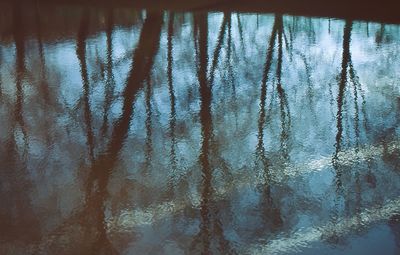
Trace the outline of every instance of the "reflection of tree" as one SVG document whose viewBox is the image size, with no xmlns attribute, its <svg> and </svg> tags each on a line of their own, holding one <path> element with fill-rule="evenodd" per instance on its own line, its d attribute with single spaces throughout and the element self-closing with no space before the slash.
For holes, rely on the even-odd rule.
<svg viewBox="0 0 400 255">
<path fill-rule="evenodd" d="M 344 28 L 343 41 L 343 48 L 341 68 L 341 72 L 339 78 L 339 85 L 337 101 L 336 128 L 337 127 L 335 150 L 332 160 L 333 165 L 336 171 L 337 183 L 338 187 L 341 187 L 341 177 L 342 173 L 338 161 L 338 155 L 342 148 L 343 138 L 343 124 L 345 99 L 346 95 L 345 93 L 347 85 L 351 83 L 353 87 L 354 113 L 354 129 L 356 146 L 358 146 L 360 142 L 360 111 L 363 113 L 364 124 L 364 128 L 367 129 L 367 119 L 365 105 L 365 96 L 352 62 L 350 48 L 352 25 L 352 21 L 347 20 Z M 362 105 L 360 110 L 359 104 L 359 94 L 362 101 Z"/>
<path fill-rule="evenodd" d="M 32 203 L 29 192 L 31 191 L 32 184 L 26 161 L 27 142 L 28 138 L 23 113 L 23 105 L 24 101 L 23 88 L 23 79 L 25 72 L 25 42 L 26 40 L 24 28 L 24 16 L 21 12 L 21 6 L 18 0 L 13 5 L 13 24 L 16 61 L 15 65 L 16 73 L 16 97 L 15 108 L 11 119 L 12 123 L 10 130 L 2 130 L 3 133 L 9 132 L 9 136 L 2 146 L 5 146 L 4 152 L 1 156 L 1 162 L 0 185 L 1 192 L 0 227 L 0 241 L 22 241 L 28 243 L 32 241 L 36 241 L 40 236 L 41 229 L 35 212 L 32 207 Z M 24 153 L 20 152 L 18 146 L 18 126 L 21 130 L 24 141 Z"/>
<path fill-rule="evenodd" d="M 176 123 L 176 100 L 173 81 L 173 45 L 174 25 L 174 21 L 175 15 L 172 11 L 169 16 L 168 29 L 168 37 L 167 48 L 168 52 L 167 54 L 168 64 L 167 68 L 168 84 L 168 88 L 170 100 L 170 109 L 169 126 L 169 130 L 171 138 L 170 161 L 172 174 L 171 175 L 173 180 L 175 173 L 176 175 L 177 167 L 176 144 L 176 137 L 175 133 Z"/>
<path fill-rule="evenodd" d="M 281 26 L 279 17 L 276 17 L 274 23 L 270 37 L 266 55 L 266 60 L 262 80 L 261 86 L 260 103 L 260 107 L 258 125 L 258 142 L 256 150 L 256 164 L 260 163 L 263 170 L 264 185 L 262 193 L 263 193 L 263 199 L 262 206 L 264 214 L 263 216 L 264 224 L 268 224 L 268 222 L 272 222 L 272 228 L 274 228 L 281 223 L 280 209 L 276 207 L 275 203 L 272 198 L 271 189 L 271 174 L 269 168 L 271 163 L 269 159 L 267 158 L 264 143 L 264 128 L 266 120 L 266 114 L 265 110 L 266 106 L 267 90 L 267 83 L 269 79 L 269 75 L 272 65 L 274 48 L 277 35 L 279 30 L 280 24 Z M 281 57 L 281 51 L 279 57 Z M 280 76 L 280 70 L 278 75 Z M 280 64 L 282 63 L 278 60 Z"/>
<path fill-rule="evenodd" d="M 89 153 L 89 157 L 92 162 L 94 161 L 94 139 L 92 123 L 92 116 L 90 106 L 90 98 L 89 100 L 90 91 L 88 73 L 86 59 L 86 41 L 88 34 L 90 13 L 88 9 L 85 9 L 82 15 L 81 21 L 78 33 L 76 51 L 78 59 L 80 63 L 82 81 L 83 85 L 83 96 L 84 118 L 86 126 L 86 136 L 88 149 Z"/>
<path fill-rule="evenodd" d="M 337 130 L 335 148 L 335 154 L 333 158 L 333 165 L 336 170 L 337 180 L 337 184 L 339 188 L 341 185 L 341 172 L 338 167 L 338 154 L 341 149 L 342 138 L 343 128 L 343 106 L 344 94 L 347 81 L 347 71 L 350 59 L 350 41 L 352 25 L 352 21 L 346 21 L 345 28 L 344 26 L 343 45 L 342 61 L 341 68 L 341 72 L 339 80 L 339 88 L 337 100 L 337 106 L 338 108 L 336 117 L 337 119 Z"/>
<path fill-rule="evenodd" d="M 15 74 L 16 80 L 15 82 L 16 86 L 16 103 L 15 107 L 14 116 L 15 121 L 21 129 L 24 136 L 25 143 L 27 141 L 27 137 L 25 124 L 23 114 L 23 96 L 24 98 L 23 89 L 23 81 L 25 70 L 25 39 L 22 20 L 23 20 L 21 13 L 19 4 L 14 5 L 14 29 L 13 27 L 15 44 L 16 54 L 16 76 Z"/>
<path fill-rule="evenodd" d="M 225 239 L 223 227 L 220 219 L 219 210 L 216 204 L 213 200 L 213 195 L 214 191 L 212 186 L 213 168 L 210 161 L 211 153 L 211 145 L 213 133 L 212 128 L 211 104 L 212 98 L 211 81 L 207 79 L 208 51 L 208 26 L 207 15 L 203 14 L 199 14 L 195 17 L 198 28 L 199 45 L 198 55 L 199 59 L 198 64 L 199 65 L 197 70 L 200 89 L 200 95 L 201 105 L 200 112 L 201 132 L 202 136 L 201 151 L 199 158 L 201 166 L 202 178 L 202 185 L 200 211 L 200 231 L 194 238 L 192 242 L 192 249 L 201 244 L 201 254 L 213 254 L 213 238 L 216 237 L 216 245 L 217 249 L 227 254 L 233 253 L 229 241 Z"/>
<path fill-rule="evenodd" d="M 86 203 L 82 211 L 72 215 L 50 235 L 65 234 L 65 230 L 76 224 L 80 224 L 83 234 L 84 240 L 78 240 L 84 243 L 79 247 L 84 254 L 115 254 L 116 252 L 107 236 L 107 229 L 105 219 L 105 201 L 107 197 L 107 188 L 110 177 L 114 169 L 128 132 L 132 117 L 133 111 L 133 105 L 136 95 L 143 86 L 143 82 L 149 77 L 155 56 L 158 50 L 162 23 L 162 14 L 157 12 L 149 12 L 142 29 L 138 45 L 134 53 L 132 63 L 142 63 L 139 65 L 133 65 L 126 82 L 126 86 L 122 94 L 123 98 L 122 115 L 115 121 L 111 138 L 107 146 L 91 164 L 86 185 Z M 78 37 L 78 53 L 84 65 L 83 57 L 85 52 L 82 48 L 87 35 L 81 27 Z M 48 237 L 41 241 L 46 242 L 53 239 Z M 85 71 L 83 66 L 83 78 L 86 79 Z"/>
<path fill-rule="evenodd" d="M 107 148 L 93 164 L 89 177 L 87 185 L 88 189 L 87 208 L 92 208 L 95 212 L 100 210 L 99 221 L 103 226 L 99 226 L 99 230 L 103 230 L 103 234 L 100 236 L 96 245 L 101 245 L 106 237 L 104 222 L 104 201 L 107 194 L 107 187 L 110 176 L 113 170 L 118 157 L 129 129 L 133 111 L 133 103 L 136 95 L 146 78 L 149 77 L 150 71 L 154 61 L 154 57 L 158 49 L 162 23 L 162 15 L 159 13 L 149 13 L 147 18 L 143 26 L 139 42 L 134 54 L 133 63 L 141 63 L 141 65 L 135 65 L 130 72 L 123 95 L 124 100 L 123 102 L 122 115 L 115 123 L 111 139 Z"/>
<path fill-rule="evenodd" d="M 332 165 L 336 173 L 336 189 L 339 194 L 344 192 L 343 181 L 343 167 L 341 167 L 338 156 L 342 149 L 343 139 L 343 120 L 347 111 L 344 111 L 346 103 L 346 90 L 348 85 L 352 85 L 353 89 L 354 111 L 354 129 L 356 154 L 358 150 L 360 142 L 360 112 L 362 112 L 364 116 L 364 126 L 367 131 L 367 120 L 365 106 L 365 96 L 352 62 L 350 47 L 352 27 L 352 21 L 346 20 L 343 34 L 342 57 L 341 70 L 338 82 L 339 84 L 337 100 L 337 104 L 336 125 L 337 129 L 335 147 L 335 151 L 332 160 Z M 362 201 L 362 190 L 361 175 L 360 171 L 355 169 L 354 171 L 355 185 L 353 194 L 355 202 L 354 203 L 356 216 L 361 211 Z M 334 219 L 338 218 L 339 201 L 337 196 L 335 200 L 335 206 Z M 366 177 L 370 179 L 375 179 L 371 171 L 371 159 L 368 159 L 367 165 L 368 163 L 369 172 Z M 338 233 L 332 233 L 330 240 L 337 243 L 339 240 Z M 359 96 L 362 101 L 362 105 L 361 110 L 359 104 Z M 347 131 L 350 132 L 349 127 L 347 127 Z M 350 201 L 346 201 L 347 204 Z"/>
<path fill-rule="evenodd" d="M 235 42 L 232 35 L 232 13 L 225 13 L 226 20 L 225 31 L 224 33 L 227 33 L 226 43 L 227 43 L 225 50 L 226 54 L 224 62 L 224 66 L 221 70 L 226 70 L 220 82 L 223 84 L 223 94 L 228 94 L 231 90 L 231 97 L 233 99 L 226 102 L 231 106 L 235 117 L 235 121 L 236 131 L 238 128 L 238 111 L 237 86 L 237 77 L 234 69 L 234 65 L 238 58 L 235 45 Z M 243 57 L 245 57 L 245 52 L 243 38 L 241 37 L 241 41 L 242 51 Z M 240 27 L 239 31 L 243 32 Z M 213 81 L 211 76 L 210 82 Z M 244 36 L 240 34 L 239 34 L 239 36 Z M 240 21 L 239 15 L 238 20 Z"/>
<path fill-rule="evenodd" d="M 265 169 L 267 170 L 266 175 L 269 175 L 268 167 L 269 163 L 267 157 L 266 159 L 264 144 L 264 127 L 266 119 L 265 106 L 266 108 L 267 84 L 268 78 L 272 63 L 274 45 L 276 37 L 277 31 L 277 24 L 275 21 L 270 38 L 264 70 L 261 86 L 260 107 L 259 119 L 258 124 L 258 144 L 256 149 L 256 153 L 259 162 L 260 160 L 263 164 Z"/>
<path fill-rule="evenodd" d="M 308 35 L 307 36 L 312 43 L 313 44 L 315 44 L 316 40 L 316 34 L 314 28 L 313 21 L 312 23 L 312 19 L 313 18 L 309 17 L 305 20 L 309 21 L 307 23 L 308 27 L 307 27 L 306 31 Z"/>
<path fill-rule="evenodd" d="M 40 90 L 42 91 L 44 99 L 46 105 L 50 105 L 51 101 L 47 78 L 46 65 L 43 43 L 42 38 L 42 31 L 40 13 L 38 4 L 36 4 L 35 7 L 35 14 L 37 33 L 38 47 L 39 51 L 40 65 Z"/>
<path fill-rule="evenodd" d="M 239 34 L 240 38 L 242 51 L 243 55 L 245 54 L 244 37 L 243 39 L 243 29 L 240 17 L 240 16 L 237 12 L 236 18 L 237 16 L 237 21 Z"/>
<path fill-rule="evenodd" d="M 276 19 L 278 32 L 278 60 L 276 73 L 277 81 L 277 88 L 278 96 L 280 101 L 281 123 L 281 149 L 283 156 L 284 160 L 289 160 L 288 151 L 288 144 L 289 132 L 291 121 L 288 100 L 285 91 L 283 88 L 281 80 L 282 72 L 282 48 L 283 24 L 283 20 L 281 15 L 277 15 Z"/>
<path fill-rule="evenodd" d="M 151 102 L 152 90 L 152 83 L 150 76 L 146 78 L 147 82 L 145 93 L 146 116 L 145 125 L 146 132 L 145 153 L 145 172 L 148 172 L 147 171 L 151 165 L 151 162 L 153 150 L 152 141 L 152 106 Z"/>
<path fill-rule="evenodd" d="M 200 86 L 201 105 L 200 116 L 202 127 L 202 135 L 203 139 L 201 149 L 200 159 L 202 170 L 202 183 L 203 189 L 201 195 L 202 199 L 200 213 L 201 213 L 200 238 L 203 245 L 203 254 L 210 254 L 211 250 L 211 237 L 210 200 L 212 192 L 211 182 L 212 180 L 212 171 L 209 160 L 209 145 L 212 133 L 211 114 L 211 89 L 208 87 L 207 76 L 206 77 L 208 61 L 207 53 L 208 25 L 207 16 L 203 15 L 198 17 L 199 35 L 199 60 L 198 74 Z"/>
<path fill-rule="evenodd" d="M 349 74 L 350 80 L 353 86 L 354 105 L 355 119 L 355 132 L 357 141 L 356 141 L 358 146 L 360 138 L 360 112 L 358 99 L 360 95 L 361 101 L 361 112 L 363 116 L 363 126 L 366 132 L 368 132 L 369 128 L 367 122 L 368 124 L 368 121 L 366 111 L 366 104 L 365 93 L 361 86 L 361 84 L 355 70 L 352 62 L 350 58 L 349 67 Z"/>
<path fill-rule="evenodd" d="M 113 42 L 112 37 L 114 22 L 114 17 L 113 10 L 112 8 L 107 11 L 106 22 L 106 26 L 107 48 L 107 54 L 106 58 L 107 60 L 106 69 L 106 73 L 107 79 L 106 77 L 105 98 L 103 118 L 102 133 L 103 137 L 107 133 L 108 129 L 108 119 L 109 111 L 111 106 L 114 93 L 115 83 L 113 71 Z"/>
<path fill-rule="evenodd" d="M 379 46 L 380 46 L 384 40 L 385 30 L 385 26 L 386 25 L 382 24 L 380 25 L 380 29 L 376 32 L 375 41 L 378 47 Z"/>
<path fill-rule="evenodd" d="M 35 15 L 37 34 L 38 48 L 40 61 L 40 65 L 39 90 L 43 95 L 44 106 L 44 110 L 46 117 L 49 113 L 49 107 L 55 104 L 55 103 L 51 96 L 51 92 L 49 87 L 46 63 L 43 43 L 42 36 L 42 29 L 40 13 L 39 6 L 37 2 L 35 5 Z M 46 118 L 44 121 L 45 135 L 46 142 L 49 147 L 52 141 L 50 129 L 50 118 Z"/>
<path fill-rule="evenodd" d="M 337 193 L 342 192 L 342 169 L 339 164 L 339 160 L 338 156 L 341 149 L 343 130 L 343 108 L 346 84 L 347 82 L 347 70 L 349 65 L 350 59 L 350 43 L 351 37 L 352 21 L 347 20 L 344 28 L 343 41 L 343 49 L 342 56 L 341 71 L 339 79 L 339 87 L 337 101 L 337 106 L 338 108 L 336 117 L 337 119 L 337 128 L 335 148 L 335 152 L 332 158 L 332 164 L 335 170 L 336 174 L 336 189 Z M 335 205 L 332 219 L 335 223 L 339 217 L 339 199 L 336 195 L 335 201 Z M 328 238 L 329 242 L 338 243 L 339 241 L 339 233 L 333 231 Z"/>
<path fill-rule="evenodd" d="M 230 14 L 224 13 L 222 23 L 220 28 L 216 46 L 215 47 L 212 62 L 209 77 L 209 83 L 212 87 L 214 80 L 215 70 L 216 70 L 220 54 L 221 50 L 223 44 L 226 31 L 227 23 L 230 16 Z"/>
<path fill-rule="evenodd" d="M 233 67 L 231 61 L 232 52 L 233 48 L 232 41 L 232 21 L 231 14 L 229 14 L 228 17 L 228 23 L 227 25 L 228 29 L 228 33 L 227 44 L 228 42 L 227 51 L 227 57 L 226 57 L 228 73 L 230 82 L 232 87 L 232 91 L 234 99 L 236 100 L 236 90 L 234 74 Z"/>
<path fill-rule="evenodd" d="M 16 80 L 15 79 L 16 89 L 16 100 L 14 114 L 15 123 L 18 125 L 21 130 L 25 144 L 25 153 L 27 149 L 28 143 L 27 132 L 25 123 L 23 115 L 23 106 L 24 98 L 23 85 L 24 77 L 26 69 L 25 64 L 25 43 L 24 26 L 22 22 L 23 18 L 21 14 L 20 8 L 20 4 L 15 4 L 13 16 L 14 18 L 13 26 L 15 44 L 16 54 L 16 76 L 15 74 Z M 17 126 L 13 127 L 16 128 Z"/>
<path fill-rule="evenodd" d="M 276 83 L 276 87 L 280 105 L 281 131 L 281 151 L 284 157 L 287 161 L 288 157 L 288 152 L 287 143 L 289 136 L 289 131 L 291 123 L 291 119 L 290 115 L 289 106 L 286 93 L 282 85 L 281 76 L 282 78 L 282 65 L 283 51 L 282 47 L 283 27 L 283 21 L 281 15 L 276 15 L 270 39 L 269 46 L 267 52 L 267 57 L 262 80 L 261 99 L 262 107 L 265 107 L 265 102 L 267 94 L 267 84 L 269 77 L 269 72 L 271 68 L 273 57 L 273 53 L 275 45 L 276 38 L 278 38 L 278 51 L 276 73 L 274 79 Z M 266 121 L 265 112 L 263 118 L 263 123 Z M 272 102 L 269 106 L 272 107 Z M 271 108 L 268 112 L 271 113 Z M 272 96 L 271 100 L 274 98 Z M 270 92 L 273 93 L 274 91 Z"/>
</svg>

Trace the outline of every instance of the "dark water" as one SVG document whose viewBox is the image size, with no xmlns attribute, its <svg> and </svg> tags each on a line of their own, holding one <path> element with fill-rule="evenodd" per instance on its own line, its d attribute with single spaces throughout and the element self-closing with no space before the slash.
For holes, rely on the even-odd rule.
<svg viewBox="0 0 400 255">
<path fill-rule="evenodd" d="M 0 60 L 0 254 L 316 254 L 398 254 L 400 250 L 400 85 L 400 26 L 356 21 L 268 14 L 206 13 L 181 13 L 133 10 L 126 8 L 47 7 L 38 5 L 28 8 L 15 5 L 1 10 Z"/>
</svg>

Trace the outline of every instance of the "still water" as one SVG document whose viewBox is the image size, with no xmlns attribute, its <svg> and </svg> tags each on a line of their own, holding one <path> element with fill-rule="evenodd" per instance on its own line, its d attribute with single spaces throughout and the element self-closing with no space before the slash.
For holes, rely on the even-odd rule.
<svg viewBox="0 0 400 255">
<path fill-rule="evenodd" d="M 147 11 L 124 8 L 48 7 L 37 5 L 27 9 L 16 5 L 1 11 L 0 48 L 0 254 L 362 254 L 398 254 L 400 250 L 400 26 L 359 21 L 302 17 L 274 14 L 208 13 L 183 13 Z"/>
</svg>

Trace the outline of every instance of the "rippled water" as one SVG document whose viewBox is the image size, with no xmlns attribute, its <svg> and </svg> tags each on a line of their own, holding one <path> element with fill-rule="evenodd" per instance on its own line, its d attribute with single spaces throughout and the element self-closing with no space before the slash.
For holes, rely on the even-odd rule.
<svg viewBox="0 0 400 255">
<path fill-rule="evenodd" d="M 400 26 L 347 20 L 301 17 L 273 14 L 207 13 L 183 13 L 142 11 L 125 8 L 46 7 L 37 5 L 31 8 L 16 6 L 1 10 L 0 40 L 0 254 L 316 254 L 398 254 L 400 250 L 400 127 Z"/>
</svg>

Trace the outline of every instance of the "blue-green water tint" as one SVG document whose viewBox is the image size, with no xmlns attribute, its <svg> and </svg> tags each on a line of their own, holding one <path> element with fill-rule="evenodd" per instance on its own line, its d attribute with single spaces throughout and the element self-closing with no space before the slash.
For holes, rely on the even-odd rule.
<svg viewBox="0 0 400 255">
<path fill-rule="evenodd" d="M 399 128 L 400 92 L 400 27 L 396 25 L 269 14 L 205 13 L 183 13 L 71 7 L 67 10 L 36 7 L 28 10 L 15 6 L 2 19 L 0 47 L 0 169 L 0 254 L 371 254 L 397 254 L 400 250 Z"/>
</svg>

